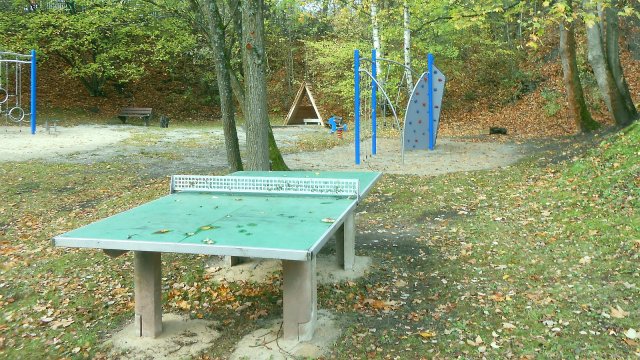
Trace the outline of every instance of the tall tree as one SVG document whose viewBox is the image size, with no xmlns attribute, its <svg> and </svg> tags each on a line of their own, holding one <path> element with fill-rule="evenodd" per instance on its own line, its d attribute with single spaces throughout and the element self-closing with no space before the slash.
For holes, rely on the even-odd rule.
<svg viewBox="0 0 640 360">
<path fill-rule="evenodd" d="M 608 7 L 603 12 L 601 3 L 588 10 L 587 27 L 586 31 L 587 37 L 588 59 L 593 70 L 599 89 L 604 101 L 616 124 L 626 126 L 638 117 L 638 113 L 634 105 L 620 64 L 618 42 L 618 18 L 616 9 Z M 585 6 L 594 6 L 585 2 Z"/>
<path fill-rule="evenodd" d="M 371 0 L 370 8 L 370 12 L 372 29 L 372 35 L 373 47 L 376 51 L 376 57 L 383 57 L 383 54 L 381 46 L 380 31 L 379 27 L 378 14 L 378 8 L 375 0 Z M 376 62 L 376 71 L 379 77 L 381 73 L 381 66 L 380 62 Z"/>
<path fill-rule="evenodd" d="M 575 30 L 572 6 L 572 0 L 567 0 L 567 12 L 559 26 L 560 38 L 560 54 L 562 65 L 565 86 L 570 115 L 576 123 L 581 132 L 586 132 L 591 131 L 599 127 L 598 123 L 594 121 L 587 107 L 579 75 L 576 56 L 576 51 Z"/>
<path fill-rule="evenodd" d="M 229 59 L 227 54 L 229 47 L 226 43 L 225 38 L 225 30 L 222 18 L 216 0 L 191 0 L 192 7 L 203 15 L 203 20 L 206 24 L 205 31 L 208 37 L 210 46 L 213 54 L 216 67 L 216 75 L 219 94 L 227 159 L 230 171 L 238 171 L 243 169 L 238 140 L 235 117 L 235 107 L 231 82 L 231 75 Z"/>
<path fill-rule="evenodd" d="M 404 45 L 404 64 L 407 68 L 411 68 L 411 41 L 410 18 L 410 11 L 409 7 L 408 0 L 403 0 L 403 13 Z M 409 69 L 405 69 L 405 74 L 408 94 L 410 95 L 413 89 L 413 79 L 411 71 Z"/>
<path fill-rule="evenodd" d="M 272 134 L 268 118 L 265 68 L 266 56 L 264 37 L 263 0 L 242 0 L 242 46 L 245 90 L 245 103 L 244 114 L 247 127 L 247 166 L 249 170 L 271 170 L 270 161 L 273 165 L 274 169 L 278 169 L 285 165 Z"/>
</svg>

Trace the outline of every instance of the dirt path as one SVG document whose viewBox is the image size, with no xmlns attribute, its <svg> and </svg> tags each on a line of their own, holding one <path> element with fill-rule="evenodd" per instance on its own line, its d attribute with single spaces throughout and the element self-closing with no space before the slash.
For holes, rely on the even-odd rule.
<svg viewBox="0 0 640 360">
<path fill-rule="evenodd" d="M 177 128 L 163 129 L 151 127 L 102 125 L 85 125 L 73 127 L 58 127 L 57 131 L 40 130 L 32 136 L 26 128 L 21 131 L 14 127 L 0 127 L 0 162 L 39 159 L 56 162 L 90 163 L 100 161 L 127 161 L 143 164 L 150 176 L 164 176 L 177 173 L 207 173 L 226 170 L 226 159 L 222 129 L 190 128 Z M 285 160 L 290 168 L 304 170 L 374 170 L 389 173 L 423 175 L 437 175 L 449 172 L 482 170 L 509 166 L 527 154 L 531 149 L 529 145 L 492 142 L 468 142 L 444 138 L 439 140 L 436 150 L 407 152 L 402 156 L 397 139 L 378 139 L 376 156 L 370 156 L 370 141 L 362 143 L 361 165 L 355 165 L 354 144 L 345 140 L 345 144 L 328 150 L 305 152 L 291 152 L 301 136 L 333 137 L 324 129 L 316 127 L 274 127 L 274 134 L 281 149 L 286 153 Z M 242 148 L 245 142 L 244 133 L 239 128 L 239 138 Z"/>
</svg>

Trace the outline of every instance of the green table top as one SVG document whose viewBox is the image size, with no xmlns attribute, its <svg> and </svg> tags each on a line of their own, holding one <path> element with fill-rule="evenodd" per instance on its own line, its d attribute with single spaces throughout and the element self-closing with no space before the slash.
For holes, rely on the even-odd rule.
<svg viewBox="0 0 640 360">
<path fill-rule="evenodd" d="M 354 210 L 358 200 L 353 198 L 334 196 L 286 196 L 275 194 L 244 194 L 201 192 L 177 192 L 53 238 L 54 244 L 59 246 L 125 250 L 188 253 L 273 258 L 292 260 L 307 260 L 318 251 L 341 224 L 348 213 Z M 361 199 L 379 179 L 380 173 L 365 172 L 236 172 L 232 176 L 290 177 L 359 179 Z"/>
</svg>

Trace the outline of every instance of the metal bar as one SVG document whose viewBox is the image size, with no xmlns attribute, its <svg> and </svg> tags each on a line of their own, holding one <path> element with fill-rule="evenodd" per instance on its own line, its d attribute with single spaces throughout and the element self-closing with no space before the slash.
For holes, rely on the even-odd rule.
<svg viewBox="0 0 640 360">
<path fill-rule="evenodd" d="M 30 55 L 14 53 L 12 52 L 0 51 L 0 56 L 8 55 L 11 56 L 20 57 L 29 58 L 30 56 Z"/>
<path fill-rule="evenodd" d="M 428 67 L 428 130 L 428 146 L 429 150 L 434 150 L 435 144 L 435 137 L 433 105 L 433 68 L 434 58 L 433 54 L 429 53 L 427 57 Z"/>
<path fill-rule="evenodd" d="M 371 106 L 372 110 L 371 115 L 372 138 L 371 147 L 372 155 L 376 154 L 376 126 L 377 108 L 377 82 L 376 57 L 376 50 L 372 48 L 372 72 L 371 93 L 372 91 L 371 100 Z"/>
<path fill-rule="evenodd" d="M 357 48 L 354 52 L 354 134 L 355 156 L 355 164 L 358 165 L 360 164 L 360 58 L 359 51 Z"/>
<path fill-rule="evenodd" d="M 381 87 L 377 80 L 374 80 L 378 85 L 379 90 L 382 92 L 392 110 L 396 124 L 400 129 L 400 125 L 395 108 L 391 102 L 391 101 L 383 87 Z M 373 79 L 373 77 L 371 73 L 370 73 L 366 70 L 359 70 L 362 72 L 366 74 Z"/>
<path fill-rule="evenodd" d="M 31 125 L 31 134 L 35 134 L 36 130 L 36 85 L 37 81 L 36 72 L 36 51 L 31 49 L 31 87 L 30 91 L 31 95 L 30 104 L 31 115 L 30 119 Z"/>
<path fill-rule="evenodd" d="M 378 57 L 376 60 L 377 61 L 387 62 L 395 64 L 400 66 L 412 72 L 412 73 L 416 75 L 420 75 L 419 73 L 402 63 L 392 60 Z M 361 60 L 371 62 L 373 62 L 369 59 L 365 59 L 367 58 Z"/>
</svg>

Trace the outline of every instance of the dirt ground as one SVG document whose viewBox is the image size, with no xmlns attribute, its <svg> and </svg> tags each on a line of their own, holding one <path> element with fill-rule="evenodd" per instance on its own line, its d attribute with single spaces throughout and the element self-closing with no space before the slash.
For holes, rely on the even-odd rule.
<svg viewBox="0 0 640 360">
<path fill-rule="evenodd" d="M 72 127 L 59 127 L 55 130 L 40 129 L 32 136 L 26 128 L 0 127 L 0 162 L 38 159 L 55 162 L 90 163 L 101 161 L 129 161 L 144 164 L 151 176 L 166 176 L 179 173 L 208 173 L 225 170 L 227 165 L 222 130 L 201 128 L 169 128 L 111 125 L 85 125 Z M 377 155 L 371 156 L 371 141 L 362 141 L 361 164 L 355 165 L 354 143 L 344 140 L 345 144 L 325 151 L 297 152 L 291 150 L 301 136 L 332 137 L 325 129 L 314 126 L 293 126 L 288 127 L 274 127 L 274 134 L 288 166 L 297 170 L 362 170 L 381 171 L 385 173 L 424 175 L 437 175 L 449 172 L 481 170 L 509 166 L 531 151 L 530 145 L 503 142 L 479 141 L 464 141 L 460 139 L 444 138 L 438 139 L 436 150 L 432 151 L 425 150 L 401 153 L 399 139 L 378 138 Z M 245 143 L 245 134 L 239 128 L 239 139 L 242 151 Z M 125 141 L 133 136 L 138 141 Z"/>
</svg>

